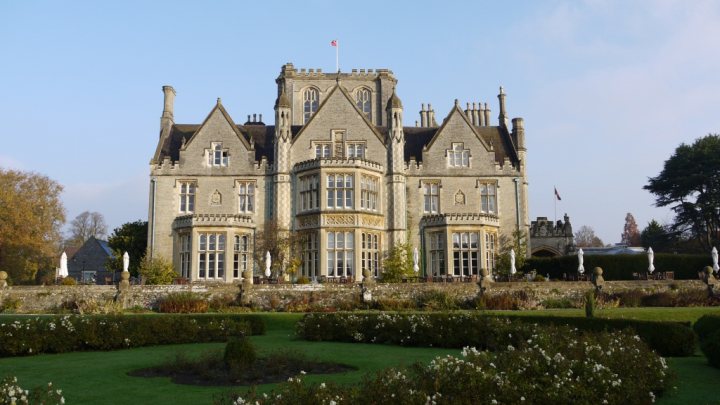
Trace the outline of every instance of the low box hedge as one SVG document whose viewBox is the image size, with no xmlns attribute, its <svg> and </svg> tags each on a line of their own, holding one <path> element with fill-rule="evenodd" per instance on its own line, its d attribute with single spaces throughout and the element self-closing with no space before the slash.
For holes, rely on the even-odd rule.
<svg viewBox="0 0 720 405">
<path fill-rule="evenodd" d="M 714 332 L 720 330 L 720 315 L 704 315 L 698 319 L 693 326 L 693 328 L 698 337 L 702 342 L 705 338 Z"/>
<path fill-rule="evenodd" d="M 567 325 L 582 331 L 609 331 L 631 329 L 651 348 L 661 355 L 674 357 L 691 356 L 695 349 L 695 335 L 688 324 L 673 322 L 641 321 L 622 319 L 556 317 L 489 316 L 480 314 L 460 313 L 429 313 L 425 314 L 391 313 L 367 314 L 339 313 L 329 314 L 306 314 L 297 325 L 297 335 L 307 340 L 379 343 L 387 343 L 413 346 L 462 347 L 469 346 L 490 350 L 527 339 L 532 333 L 531 325 Z"/>
<path fill-rule="evenodd" d="M 211 314 L 202 315 L 102 315 L 82 316 L 78 315 L 48 316 L 18 319 L 0 323 L 0 357 L 27 355 L 42 353 L 59 353 L 84 350 L 107 350 L 165 344 L 225 341 L 228 337 L 242 335 L 256 335 L 264 333 L 264 324 L 259 317 L 243 315 Z"/>
<path fill-rule="evenodd" d="M 708 360 L 709 364 L 714 367 L 720 368 L 720 315 L 704 315 L 695 322 L 694 329 L 699 338 L 701 350 Z"/>
</svg>

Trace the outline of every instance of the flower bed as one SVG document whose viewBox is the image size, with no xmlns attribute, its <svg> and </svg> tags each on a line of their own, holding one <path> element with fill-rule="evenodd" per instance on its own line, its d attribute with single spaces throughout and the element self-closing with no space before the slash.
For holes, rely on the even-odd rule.
<svg viewBox="0 0 720 405">
<path fill-rule="evenodd" d="M 633 329 L 647 345 L 663 356 L 691 356 L 695 351 L 695 335 L 688 325 L 675 322 L 657 322 L 616 319 L 548 317 L 506 317 L 464 313 L 451 314 L 445 313 L 412 314 L 398 313 L 363 314 L 343 313 L 332 313 L 330 314 L 306 314 L 297 325 L 297 334 L 304 339 L 318 341 L 334 341 L 376 343 L 388 343 L 412 346 L 461 347 L 470 345 L 480 349 L 495 350 L 499 347 L 527 339 L 528 335 L 533 333 L 535 323 L 571 325 L 577 329 L 591 331 Z"/>
<path fill-rule="evenodd" d="M 49 316 L 20 319 L 0 323 L 0 357 L 27 355 L 42 353 L 59 353 L 83 350 L 109 350 L 163 344 L 225 341 L 230 336 L 264 334 L 264 324 L 260 318 L 251 316 L 233 315 L 206 315 L 198 316 L 176 315 L 131 315 L 109 316 L 86 316 L 68 315 L 66 316 Z"/>
<path fill-rule="evenodd" d="M 231 397 L 220 403 L 297 404 L 333 403 L 338 404 L 396 403 L 405 404 L 570 404 L 617 404 L 621 403 L 650 404 L 670 386 L 672 379 L 664 359 L 656 355 L 637 336 L 625 331 L 581 333 L 566 326 L 519 324 L 525 335 L 521 341 L 515 334 L 509 333 L 502 337 L 517 343 L 497 347 L 495 351 L 479 351 L 471 347 L 464 348 L 460 356 L 438 357 L 428 365 L 416 365 L 406 368 L 389 368 L 367 378 L 358 387 L 346 387 L 329 384 L 305 384 L 300 377 L 291 379 L 269 395 L 252 393 L 243 398 Z"/>
</svg>

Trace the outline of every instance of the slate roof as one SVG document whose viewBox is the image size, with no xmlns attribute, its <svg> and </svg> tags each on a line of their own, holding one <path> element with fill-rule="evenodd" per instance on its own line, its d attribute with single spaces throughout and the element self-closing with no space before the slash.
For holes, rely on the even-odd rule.
<svg viewBox="0 0 720 405">
<path fill-rule="evenodd" d="M 248 142 L 252 139 L 255 145 L 255 160 L 260 161 L 264 155 L 270 162 L 274 162 L 274 125 L 256 125 L 237 125 L 238 129 L 245 137 Z M 409 161 L 414 156 L 417 162 L 421 162 L 423 147 L 431 141 L 439 128 L 435 127 L 404 127 L 405 141 L 405 161 Z M 475 126 L 476 130 L 485 141 L 494 145 L 495 157 L 498 162 L 502 163 L 506 157 L 513 161 L 517 161 L 517 154 L 508 136 L 503 134 L 504 130 L 497 126 L 481 127 Z M 200 124 L 174 124 L 169 135 L 165 140 L 160 151 L 160 162 L 167 156 L 172 161 L 178 161 L 180 148 L 184 138 L 186 143 L 200 127 Z M 292 126 L 291 131 L 293 138 L 299 133 L 303 126 Z M 376 127 L 377 131 L 385 138 L 388 131 L 387 127 Z"/>
</svg>

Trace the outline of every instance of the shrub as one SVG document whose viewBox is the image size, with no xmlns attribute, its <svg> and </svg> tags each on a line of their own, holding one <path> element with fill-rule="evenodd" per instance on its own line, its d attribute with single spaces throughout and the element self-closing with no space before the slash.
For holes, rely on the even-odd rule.
<svg viewBox="0 0 720 405">
<path fill-rule="evenodd" d="M 305 384 L 301 376 L 292 378 L 272 392 L 263 395 L 251 390 L 244 398 L 228 398 L 220 403 L 291 404 L 337 403 L 350 404 L 379 404 L 384 403 L 417 404 L 437 403 L 446 404 L 539 403 L 543 404 L 566 403 L 582 404 L 611 403 L 650 404 L 671 385 L 673 378 L 664 360 L 650 351 L 637 336 L 623 332 L 578 333 L 567 327 L 539 327 L 535 326 L 524 339 L 510 344 L 506 342 L 494 352 L 478 350 L 472 347 L 464 347 L 460 357 L 451 356 L 439 357 L 427 365 L 418 364 L 405 368 L 389 368 L 367 377 L 357 386 L 346 387 L 329 384 Z"/>
<path fill-rule="evenodd" d="M 641 302 L 642 306 L 651 307 L 672 307 L 676 306 L 676 302 L 675 295 L 668 292 L 658 292 L 642 297 Z"/>
<path fill-rule="evenodd" d="M 7 337 L 0 346 L 0 357 L 37 354 L 42 353 L 59 353 L 83 350 L 112 350 L 124 348 L 163 344 L 224 341 L 231 336 L 258 334 L 264 333 L 264 325 L 260 317 L 236 315 L 208 315 L 198 316 L 176 315 L 134 315 L 86 316 L 66 315 L 28 318 L 0 324 L 0 336 Z"/>
<path fill-rule="evenodd" d="M 716 330 L 705 337 L 705 339 L 701 342 L 700 346 L 703 353 L 707 358 L 710 365 L 717 368 L 720 368 L 720 330 Z"/>
<path fill-rule="evenodd" d="M 255 347 L 245 336 L 235 338 L 231 338 L 226 345 L 223 358 L 225 364 L 233 375 L 237 375 L 242 372 L 243 369 L 251 368 L 255 362 L 257 356 Z"/>
<path fill-rule="evenodd" d="M 585 295 L 585 314 L 587 318 L 592 318 L 594 317 L 595 307 L 595 291 L 593 290 L 589 290 Z"/>
<path fill-rule="evenodd" d="M 207 299 L 193 292 L 180 292 L 178 293 L 173 293 L 166 296 L 158 301 L 158 311 L 162 313 L 204 313 L 208 311 L 209 303 Z"/>
<path fill-rule="evenodd" d="M 638 289 L 633 290 L 625 291 L 614 294 L 614 296 L 618 298 L 621 306 L 626 307 L 637 307 L 641 306 L 643 296 L 645 295 L 643 291 Z"/>
<path fill-rule="evenodd" d="M 552 299 L 547 299 L 542 303 L 543 307 L 550 309 L 559 309 L 576 308 L 575 303 L 568 298 L 564 297 L 562 298 Z"/>
<path fill-rule="evenodd" d="M 451 310 L 458 309 L 459 305 L 458 301 L 450 296 L 446 290 L 435 289 L 431 289 L 420 292 L 416 297 L 416 304 L 419 309 L 434 311 Z"/>
<path fill-rule="evenodd" d="M 138 272 L 146 284 L 169 284 L 179 275 L 175 272 L 173 264 L 162 256 L 155 256 L 151 258 L 151 254 L 146 254 L 141 261 Z"/>
<path fill-rule="evenodd" d="M 706 337 L 710 335 L 716 331 L 720 330 L 720 315 L 704 315 L 697 320 L 694 325 L 693 328 L 698 337 L 700 341 L 704 341 Z"/>
<path fill-rule="evenodd" d="M 22 305 L 22 300 L 18 297 L 12 295 L 8 295 L 4 300 L 0 301 L 0 313 L 5 313 L 14 312 L 20 309 Z"/>
<path fill-rule="evenodd" d="M 414 275 L 413 267 L 412 250 L 411 245 L 407 243 L 395 244 L 391 250 L 387 254 L 383 261 L 383 265 L 381 277 L 381 281 L 383 282 L 394 283 L 401 282 L 403 278 Z"/>
<path fill-rule="evenodd" d="M 372 309 L 383 311 L 394 311 L 409 310 L 413 310 L 417 309 L 416 302 L 411 300 L 404 299 L 384 298 L 379 298 L 374 300 L 372 304 Z"/>
<path fill-rule="evenodd" d="M 521 300 L 517 295 L 510 292 L 502 292 L 498 294 L 484 294 L 476 300 L 476 309 L 493 310 L 517 310 L 521 308 Z"/>
<path fill-rule="evenodd" d="M 19 386 L 16 376 L 5 376 L 0 382 L 0 404 L 25 405 L 35 404 L 56 405 L 64 404 L 65 400 L 62 394 L 62 390 L 58 389 L 50 382 L 45 385 L 36 387 L 30 390 L 26 390 Z"/>
<path fill-rule="evenodd" d="M 298 277 L 297 278 L 295 282 L 297 283 L 295 284 L 310 284 L 311 281 L 309 277 L 302 275 Z"/>
<path fill-rule="evenodd" d="M 77 283 L 77 282 L 74 278 L 70 277 L 64 277 L 61 281 L 61 285 L 69 286 L 78 284 Z"/>
</svg>

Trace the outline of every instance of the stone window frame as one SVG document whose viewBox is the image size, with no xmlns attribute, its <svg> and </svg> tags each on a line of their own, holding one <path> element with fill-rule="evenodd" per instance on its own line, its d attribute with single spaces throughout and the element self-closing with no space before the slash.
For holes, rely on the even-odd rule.
<svg viewBox="0 0 720 405">
<path fill-rule="evenodd" d="M 302 257 L 301 274 L 313 280 L 317 279 L 320 275 L 320 240 L 319 232 L 315 231 L 311 231 L 303 233 L 301 241 L 301 253 Z"/>
<path fill-rule="evenodd" d="M 208 167 L 229 167 L 229 148 L 222 148 L 223 142 L 216 141 L 211 143 L 210 148 L 204 150 L 207 157 L 207 163 Z"/>
<path fill-rule="evenodd" d="M 315 158 L 318 159 L 322 158 L 325 159 L 332 158 L 332 153 L 333 149 L 332 146 L 332 142 L 324 141 L 313 141 L 313 148 L 315 152 Z"/>
<path fill-rule="evenodd" d="M 355 253 L 354 232 L 342 230 L 331 230 L 326 232 L 326 271 L 327 277 L 343 277 L 352 278 L 355 272 L 354 253 Z M 342 243 L 338 236 L 342 235 Z M 342 262 L 338 259 L 342 258 Z"/>
<path fill-rule="evenodd" d="M 365 211 L 376 212 L 380 211 L 380 199 L 381 179 L 378 177 L 365 174 L 360 174 L 360 209 Z"/>
<path fill-rule="evenodd" d="M 467 168 L 471 167 L 471 158 L 470 149 L 465 147 L 463 142 L 452 142 L 450 149 L 446 149 L 447 164 L 449 168 Z"/>
<path fill-rule="evenodd" d="M 309 173 L 298 176 L 297 180 L 298 184 L 298 212 L 306 212 L 320 209 L 320 195 L 321 182 L 319 173 Z"/>
<path fill-rule="evenodd" d="M 178 234 L 178 247 L 180 267 L 180 276 L 184 278 L 190 279 L 192 272 L 192 234 L 189 232 L 185 233 Z"/>
<path fill-rule="evenodd" d="M 497 180 L 487 180 L 479 179 L 477 182 L 477 187 L 479 191 L 480 200 L 479 209 L 481 213 L 497 215 L 499 211 L 498 206 L 498 199 L 497 197 L 499 185 Z"/>
<path fill-rule="evenodd" d="M 251 235 L 247 233 L 243 233 L 234 235 L 233 244 L 233 273 L 232 275 L 233 279 L 237 279 L 241 278 L 244 271 L 248 269 L 248 263 L 252 263 L 251 248 Z"/>
<path fill-rule="evenodd" d="M 451 230 L 451 243 L 450 250 L 452 254 L 452 276 L 457 277 L 462 277 L 477 276 L 481 267 L 481 257 L 480 230 Z M 473 247 L 473 235 L 474 237 L 474 243 L 475 247 Z"/>
<path fill-rule="evenodd" d="M 190 214 L 195 212 L 196 200 L 198 185 L 197 180 L 186 179 L 176 180 L 176 188 L 178 188 L 178 212 L 182 214 Z"/>
<path fill-rule="evenodd" d="M 433 276 L 445 276 L 447 272 L 446 249 L 446 235 L 445 231 L 437 231 L 433 232 L 430 232 L 428 236 L 429 240 L 429 254 L 430 274 Z"/>
<path fill-rule="evenodd" d="M 344 141 L 345 156 L 349 159 L 353 159 L 357 158 L 364 159 L 366 155 L 367 146 L 365 141 Z"/>
<path fill-rule="evenodd" d="M 484 249 L 485 268 L 490 272 L 491 272 L 496 268 L 498 252 L 498 234 L 495 232 L 491 232 L 485 231 L 483 239 L 485 244 Z"/>
<path fill-rule="evenodd" d="M 333 209 L 350 210 L 354 209 L 354 197 L 355 173 L 339 172 L 325 173 L 325 193 L 326 197 L 325 205 L 327 209 Z M 342 175 L 342 186 L 337 188 L 337 178 Z M 338 204 L 338 196 L 341 196 L 342 204 Z M 330 185 L 331 178 L 333 179 L 332 188 Z M 348 177 L 350 179 L 350 183 L 348 186 Z M 331 200 L 334 204 L 330 204 Z"/>
<path fill-rule="evenodd" d="M 381 255 L 381 247 L 382 245 L 381 234 L 377 232 L 361 232 L 361 242 L 360 246 L 361 250 L 361 271 L 369 270 L 371 275 L 376 278 L 380 277 Z"/>
<path fill-rule="evenodd" d="M 303 113 L 303 124 L 307 124 L 312 117 L 317 111 L 319 107 L 320 101 L 320 91 L 317 87 L 311 86 L 306 88 L 302 90 Z"/>
<path fill-rule="evenodd" d="M 198 232 L 198 280 L 224 280 L 225 275 L 227 240 L 226 232 L 206 231 Z"/>
<path fill-rule="evenodd" d="M 236 179 L 235 184 L 237 200 L 237 212 L 241 214 L 254 214 L 257 207 L 257 181 L 253 179 Z"/>
<path fill-rule="evenodd" d="M 420 181 L 420 186 L 422 190 L 423 200 L 423 204 L 422 206 L 424 214 L 437 214 L 441 213 L 441 197 L 442 183 L 440 179 L 426 179 Z"/>
<path fill-rule="evenodd" d="M 364 114 L 369 121 L 372 122 L 373 97 L 373 93 L 371 89 L 365 86 L 359 86 L 355 91 L 355 99 L 356 105 L 360 111 Z"/>
</svg>

